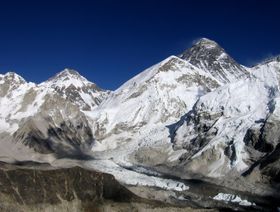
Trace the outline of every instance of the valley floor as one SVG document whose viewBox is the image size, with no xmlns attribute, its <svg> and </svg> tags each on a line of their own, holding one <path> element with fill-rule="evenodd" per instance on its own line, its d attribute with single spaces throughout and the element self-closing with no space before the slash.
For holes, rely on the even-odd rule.
<svg viewBox="0 0 280 212">
<path fill-rule="evenodd" d="M 59 168 L 76 165 L 80 166 L 89 170 L 93 170 L 107 173 L 113 175 L 116 179 L 120 183 L 133 193 L 142 198 L 145 199 L 157 201 L 180 207 L 189 207 L 198 209 L 201 208 L 210 208 L 214 209 L 220 208 L 224 208 L 241 211 L 246 210 L 260 210 L 271 207 L 276 209 L 277 200 L 267 199 L 264 197 L 254 195 L 247 192 L 243 192 L 199 180 L 184 180 L 170 176 L 165 176 L 160 173 L 139 167 L 123 167 L 110 160 L 100 160 L 76 161 L 66 159 L 64 160 L 58 160 L 52 164 L 54 167 Z"/>
</svg>

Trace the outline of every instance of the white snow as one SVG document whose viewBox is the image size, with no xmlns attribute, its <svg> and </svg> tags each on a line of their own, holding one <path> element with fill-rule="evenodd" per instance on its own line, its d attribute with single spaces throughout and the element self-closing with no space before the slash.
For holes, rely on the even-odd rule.
<svg viewBox="0 0 280 212">
<path fill-rule="evenodd" d="M 94 87 L 97 86 L 93 83 L 89 81 L 74 70 L 69 69 L 65 69 L 59 73 L 54 77 L 38 85 L 41 89 L 49 90 L 48 91 L 48 93 L 52 94 L 57 92 L 55 90 L 59 89 L 62 94 L 62 98 L 66 99 L 69 94 L 67 90 L 70 86 L 72 90 L 72 92 L 76 92 L 81 98 L 82 99 L 77 99 L 72 102 L 78 106 L 83 110 L 83 106 L 88 105 L 92 111 L 94 109 L 99 105 L 97 105 L 96 100 L 100 101 L 106 98 L 106 97 L 109 93 L 109 91 L 101 90 L 95 90 Z"/>
<path fill-rule="evenodd" d="M 271 87 L 268 87 L 267 84 L 257 79 L 248 79 L 246 80 L 241 80 L 235 83 L 231 83 L 220 87 L 213 91 L 201 97 L 197 104 L 196 103 L 197 112 L 201 112 L 215 115 L 219 113 L 221 117 L 217 117 L 218 121 L 213 120 L 212 127 L 218 130 L 217 135 L 203 148 L 195 154 L 192 158 L 198 158 L 207 150 L 211 148 L 221 155 L 218 160 L 211 162 L 209 160 L 208 169 L 209 171 L 208 176 L 213 177 L 220 177 L 224 175 L 234 167 L 237 171 L 243 171 L 249 167 L 245 162 L 248 156 L 245 150 L 245 144 L 243 140 L 247 130 L 256 124 L 256 121 L 265 119 L 269 113 L 269 103 L 273 97 L 271 94 Z M 176 136 L 177 136 L 176 140 L 183 143 L 186 140 L 190 140 L 196 136 L 193 125 L 182 125 L 177 131 Z M 234 146 L 236 151 L 236 160 L 231 165 L 224 153 L 224 149 L 231 141 Z"/>
<path fill-rule="evenodd" d="M 248 201 L 249 200 L 241 199 L 239 196 L 231 194 L 222 193 L 218 193 L 217 195 L 212 198 L 215 200 L 228 202 L 237 203 L 240 205 L 245 206 L 251 206 L 256 204 Z"/>
<path fill-rule="evenodd" d="M 100 141 L 97 137 L 97 141 L 103 145 L 105 149 L 114 148 L 119 146 L 118 141 L 129 138 L 136 142 L 148 136 L 155 129 L 165 128 L 168 133 L 167 125 L 175 122 L 183 115 L 189 111 L 200 96 L 206 93 L 205 89 L 199 84 L 190 80 L 187 82 L 177 80 L 181 77 L 189 77 L 193 78 L 204 77 L 217 83 L 217 81 L 209 74 L 193 66 L 187 62 L 175 56 L 171 56 L 163 61 L 144 71 L 127 82 L 118 89 L 112 93 L 110 97 L 105 101 L 92 113 L 86 113 L 95 123 L 99 123 L 105 129 L 105 135 L 110 133 L 110 138 Z M 132 127 L 134 132 L 123 131 L 111 134 L 118 125 Z M 158 135 L 157 139 L 161 139 L 162 135 Z M 93 152 L 98 150 L 93 147 Z"/>
<path fill-rule="evenodd" d="M 79 73 L 74 70 L 68 69 L 67 68 L 60 72 L 54 77 L 45 82 L 44 82 L 39 85 L 46 87 L 54 87 L 52 88 L 59 87 L 68 87 L 71 85 L 75 86 L 77 88 L 85 86 L 87 84 L 93 84 L 90 82 L 85 78 L 80 75 L 79 74 Z"/>
<path fill-rule="evenodd" d="M 221 60 L 227 57 L 227 54 L 223 52 L 220 56 L 219 54 L 219 58 L 218 56 L 217 60 Z"/>
<path fill-rule="evenodd" d="M 150 176 L 129 170 L 126 169 L 119 166 L 112 161 L 108 160 L 91 160 L 93 161 L 88 161 L 84 163 L 85 167 L 99 171 L 114 175 L 115 178 L 120 182 L 127 185 L 134 186 L 145 186 L 162 188 L 167 190 L 182 191 L 187 190 L 190 188 L 188 186 L 183 183 L 170 179 L 164 179 L 159 177 L 151 176 Z"/>
<path fill-rule="evenodd" d="M 248 71 L 250 71 L 252 75 L 261 81 L 274 88 L 278 90 L 279 90 L 280 74 L 280 62 L 273 60 L 272 61 L 265 63 L 260 64 L 252 68 L 248 68 Z"/>
<path fill-rule="evenodd" d="M 101 91 L 97 92 L 93 89 L 89 89 L 89 93 L 85 93 L 82 89 L 83 87 L 94 85 L 94 84 L 90 82 L 80 75 L 72 70 L 66 69 L 61 72 L 51 79 L 38 85 L 31 83 L 27 83 L 23 78 L 18 75 L 14 73 L 9 72 L 4 75 L 0 75 L 0 86 L 5 82 L 9 82 L 9 88 L 6 95 L 0 98 L 0 132 L 7 132 L 12 133 L 16 131 L 18 127 L 18 123 L 22 120 L 33 116 L 40 111 L 40 107 L 44 104 L 46 96 L 52 96 L 59 95 L 65 99 L 68 97 L 64 92 L 63 95 L 58 94 L 55 89 L 58 87 L 64 89 L 65 89 L 71 85 L 75 86 L 75 89 L 79 90 L 82 101 L 72 102 L 81 108 L 81 111 L 84 104 L 88 104 L 92 110 L 97 106 L 94 98 L 102 99 L 106 97 L 108 91 Z M 26 100 L 27 97 L 29 96 L 29 100 Z"/>
<path fill-rule="evenodd" d="M 218 134 L 211 140 L 209 144 L 196 153 L 192 158 L 197 158 L 208 149 L 212 148 L 220 154 L 220 158 L 212 163 L 209 162 L 208 171 L 208 177 L 221 177 L 234 168 L 240 172 L 246 170 L 250 164 L 246 164 L 248 157 L 243 139 L 248 129 L 255 125 L 255 122 L 266 118 L 269 112 L 268 104 L 274 96 L 270 95 L 274 84 L 272 83 L 273 79 L 267 77 L 269 82 L 257 77 L 253 77 L 246 79 L 241 79 L 227 84 L 207 93 L 197 85 L 190 85 L 188 88 L 185 83 L 180 84 L 175 80 L 184 75 L 192 75 L 197 74 L 215 80 L 210 74 L 197 68 L 175 56 L 171 56 L 165 60 L 155 65 L 141 73 L 127 82 L 118 89 L 92 113 L 86 113 L 94 122 L 101 123 L 103 128 L 108 136 L 100 140 L 97 139 L 96 144 L 91 148 L 95 152 L 104 152 L 109 157 L 113 157 L 115 162 L 122 163 L 127 163 L 129 160 L 128 156 L 139 148 L 144 146 L 154 148 L 166 148 L 163 154 L 168 155 L 168 162 L 175 162 L 183 154 L 187 151 L 182 149 L 175 151 L 167 145 L 169 133 L 166 126 L 178 121 L 179 117 L 187 113 L 193 106 L 196 101 L 200 98 L 197 105 L 201 110 L 214 115 L 220 112 L 224 113 L 214 126 L 218 129 Z M 192 126 L 183 126 L 177 130 L 177 140 L 184 141 L 187 135 L 189 140 L 197 135 L 192 134 Z M 236 153 L 236 161 L 230 161 L 224 153 L 224 147 L 233 141 Z M 129 131 L 126 130 L 115 133 L 111 133 L 118 124 L 131 127 L 135 130 Z M 171 116 L 166 118 L 162 124 L 160 119 L 165 116 L 165 113 L 178 114 L 178 117 Z M 167 71 L 161 71 L 161 67 L 174 61 Z M 140 91 L 142 91 L 137 94 L 135 98 L 127 98 Z M 176 104 L 171 104 L 171 99 L 177 99 Z M 220 59 L 226 57 L 226 54 L 222 54 Z M 143 126 L 140 123 L 146 122 Z"/>
<path fill-rule="evenodd" d="M 221 84 L 226 84 L 239 81 L 241 79 L 246 79 L 249 75 L 246 68 L 243 68 L 243 66 L 239 66 L 217 43 L 211 40 L 205 38 L 201 38 L 197 43 L 195 43 L 193 47 L 185 52 L 180 57 L 192 63 L 197 67 L 210 74 Z"/>
<path fill-rule="evenodd" d="M 10 124 L 6 122 L 4 118 L 1 117 L 0 120 L 0 133 L 3 132 L 4 132 L 8 130 L 10 126 Z"/>
<path fill-rule="evenodd" d="M 206 173 L 207 177 L 221 177 L 233 169 L 242 172 L 250 165 L 246 163 L 248 157 L 243 139 L 248 129 L 254 126 L 258 126 L 257 121 L 265 119 L 269 113 L 269 103 L 273 100 L 275 104 L 274 118 L 280 119 L 280 98 L 278 93 L 279 85 L 279 62 L 273 61 L 247 70 L 253 74 L 247 79 L 239 79 L 239 73 L 234 73 L 234 69 L 224 70 L 229 83 L 220 82 L 218 77 L 214 77 L 207 68 L 207 61 L 203 61 L 200 68 L 195 67 L 188 62 L 175 56 L 171 56 L 161 62 L 147 69 L 122 85 L 97 107 L 95 98 L 105 98 L 109 94 L 105 91 L 95 91 L 83 92 L 84 87 L 95 85 L 72 70 L 66 69 L 51 79 L 38 85 L 26 82 L 20 76 L 10 73 L 0 76 L 0 86 L 4 85 L 6 78 L 13 82 L 8 94 L 0 98 L 0 133 L 5 132 L 12 133 L 16 131 L 19 123 L 39 112 L 47 95 L 54 97 L 58 94 L 55 89 L 62 89 L 61 97 L 67 99 L 65 89 L 70 86 L 78 92 L 83 102 L 91 107 L 89 111 L 83 111 L 81 101 L 71 102 L 77 105 L 87 117 L 92 126 L 92 131 L 96 138 L 92 148 L 93 153 L 99 160 L 86 162 L 85 165 L 90 168 L 112 174 L 121 182 L 128 185 L 137 185 L 150 186 L 179 191 L 187 190 L 188 186 L 174 180 L 161 178 L 157 176 L 149 176 L 125 168 L 133 165 L 129 157 L 134 152 L 143 147 L 159 149 L 162 157 L 167 157 L 165 162 L 177 164 L 180 156 L 188 152 L 184 149 L 174 150 L 170 142 L 168 125 L 176 123 L 184 115 L 192 110 L 195 104 L 198 111 L 213 115 L 222 114 L 213 125 L 218 130 L 216 135 L 210 140 L 209 144 L 203 147 L 190 158 L 199 159 L 209 148 L 219 155 L 218 159 L 207 164 Z M 181 144 L 196 137 L 194 125 L 184 123 L 176 132 L 176 138 Z M 3 144 L 8 148 L 2 151 L 5 156 L 14 157 L 17 153 L 19 159 L 27 159 L 18 153 L 22 152 L 27 155 L 30 151 L 17 144 L 16 147 L 11 148 L 7 142 Z M 235 202 L 245 205 L 249 203 L 237 196 L 220 193 L 213 199 Z M 236 152 L 236 160 L 232 162 L 224 155 L 224 148 L 228 145 L 234 145 Z M 35 98 L 22 108 L 25 96 L 31 91 L 36 93 Z M 217 60 L 222 61 L 229 55 L 222 53 Z M 34 160 L 43 159 L 32 152 L 31 156 Z M 214 48 L 215 43 L 208 43 L 207 48 Z M 52 161 L 53 157 L 49 155 L 45 160 Z M 219 88 L 211 87 L 211 83 L 216 84 Z M 98 131 L 102 135 L 96 135 Z M 63 111 L 59 112 L 64 115 Z"/>
<path fill-rule="evenodd" d="M 17 126 L 18 119 L 27 117 L 28 115 L 32 115 L 31 113 L 27 112 L 27 114 L 26 114 L 21 117 L 17 117 L 15 116 L 19 114 L 18 111 L 20 110 L 22 101 L 28 90 L 34 87 L 34 83 L 25 83 L 25 82 L 21 84 L 11 84 L 11 86 L 15 86 L 15 88 L 8 91 L 8 95 L 4 96 L 5 97 L 0 97 L 0 119 L 2 119 L 1 131 L 6 131 L 11 133 L 15 131 L 17 129 L 16 124 Z M 11 83 L 18 83 L 17 79 L 16 81 Z"/>
<path fill-rule="evenodd" d="M 211 49 L 212 48 L 216 48 L 218 44 L 215 42 L 209 39 L 205 38 L 201 38 L 198 43 L 202 44 L 205 48 Z"/>
</svg>

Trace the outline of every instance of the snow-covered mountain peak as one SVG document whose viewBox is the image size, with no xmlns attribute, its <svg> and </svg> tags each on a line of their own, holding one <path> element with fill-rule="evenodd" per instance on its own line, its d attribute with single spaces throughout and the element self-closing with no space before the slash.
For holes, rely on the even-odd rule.
<svg viewBox="0 0 280 212">
<path fill-rule="evenodd" d="M 90 110 L 100 104 L 102 100 L 108 96 L 109 92 L 98 87 L 96 84 L 89 81 L 84 77 L 80 75 L 77 71 L 70 69 L 65 69 L 60 72 L 53 77 L 43 83 L 39 84 L 39 87 L 44 90 L 47 90 L 49 94 L 58 94 L 65 99 L 66 99 L 78 106 L 83 110 Z"/>
<path fill-rule="evenodd" d="M 250 68 L 240 65 L 231 58 L 219 44 L 204 37 L 178 57 L 172 55 L 135 76 L 113 92 L 101 89 L 72 69 L 65 69 L 41 84 L 28 83 L 20 76 L 11 72 L 0 76 L 0 156 L 2 160 L 21 161 L 57 162 L 56 158 L 83 156 L 84 150 L 89 153 L 90 148 L 100 171 L 108 171 L 115 175 L 124 170 L 134 173 L 146 174 L 156 182 L 155 176 L 186 179 L 196 179 L 221 185 L 223 190 L 228 186 L 236 186 L 243 191 L 250 187 L 249 192 L 258 189 L 262 195 L 269 194 L 262 191 L 262 183 L 274 180 L 279 182 L 280 94 L 280 56 L 276 57 Z M 139 179 L 131 175 L 138 186 Z M 125 178 L 124 183 L 130 185 Z M 206 202 L 209 200 L 203 197 Z"/>
<path fill-rule="evenodd" d="M 75 70 L 66 68 L 45 82 L 44 82 L 41 84 L 47 85 L 54 88 L 57 87 L 62 88 L 66 88 L 70 86 L 75 86 L 73 87 L 79 88 L 83 87 L 89 84 L 94 84 L 92 83 L 82 76 L 76 71 Z"/>
<path fill-rule="evenodd" d="M 164 60 L 145 70 L 124 84 L 118 89 L 112 93 L 110 97 L 102 103 L 94 114 L 89 114 L 93 118 L 95 125 L 95 135 L 96 141 L 110 146 L 109 148 L 116 148 L 119 142 L 121 143 L 125 140 L 133 140 L 135 135 L 139 133 L 142 137 L 163 130 L 166 134 L 168 131 L 166 125 L 171 124 L 178 120 L 181 116 L 191 110 L 198 98 L 208 92 L 220 86 L 220 84 L 209 74 L 190 64 L 190 63 L 175 56 L 170 56 Z"/>
<path fill-rule="evenodd" d="M 27 82 L 19 75 L 14 72 L 7 72 L 6 74 L 2 75 L 0 73 L 0 84 L 3 84 L 5 80 L 6 83 L 7 82 L 20 84 L 25 83 Z"/>
<path fill-rule="evenodd" d="M 197 42 L 189 49 L 183 52 L 179 57 L 187 61 L 193 65 L 209 73 L 214 77 L 220 82 L 224 84 L 227 83 L 236 81 L 243 78 L 247 78 L 249 75 L 246 69 L 239 64 L 230 56 L 226 53 L 224 49 L 215 42 L 209 39 L 203 38 Z"/>
<path fill-rule="evenodd" d="M 5 74 L 4 75 L 0 74 L 0 98 L 5 96 L 16 90 L 24 90 L 31 86 L 33 86 L 36 84 L 32 83 L 27 83 L 22 77 L 17 74 L 13 72 L 9 72 Z"/>
<path fill-rule="evenodd" d="M 71 77 L 69 76 L 74 77 L 78 77 L 82 78 L 82 77 L 79 73 L 79 72 L 73 69 L 67 68 L 66 68 L 60 72 L 58 74 L 57 73 L 55 77 Z"/>
<path fill-rule="evenodd" d="M 210 88 L 215 88 L 219 86 L 219 84 L 215 78 L 208 73 L 194 66 L 188 62 L 176 56 L 172 55 L 162 61 L 147 69 L 137 75 L 125 83 L 119 88 L 114 92 L 117 93 L 130 92 L 135 89 L 143 86 L 150 85 L 153 83 L 159 85 L 164 85 L 164 86 L 168 85 L 172 87 L 176 87 L 177 83 L 181 83 L 185 86 L 201 86 Z"/>
<path fill-rule="evenodd" d="M 198 46 L 202 46 L 206 48 L 216 48 L 220 46 L 214 41 L 207 38 L 202 38 L 200 39 L 193 45 Z"/>
</svg>

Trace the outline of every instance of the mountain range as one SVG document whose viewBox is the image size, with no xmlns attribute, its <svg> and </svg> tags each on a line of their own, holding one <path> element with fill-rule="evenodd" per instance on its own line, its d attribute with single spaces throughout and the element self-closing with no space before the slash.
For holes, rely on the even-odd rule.
<svg viewBox="0 0 280 212">
<path fill-rule="evenodd" d="M 145 70 L 125 83 L 115 91 L 104 90 L 80 75 L 76 70 L 66 69 L 41 84 L 26 82 L 20 75 L 10 72 L 0 76 L 0 159 L 5 162 L 14 163 L 21 161 L 31 161 L 50 164 L 62 167 L 66 159 L 74 160 L 89 159 L 83 166 L 95 168 L 99 171 L 113 174 L 124 185 L 145 185 L 178 191 L 185 190 L 186 186 L 179 189 L 167 182 L 168 186 L 158 183 L 157 177 L 164 176 L 184 180 L 196 179 L 244 192 L 262 196 L 272 196 L 279 198 L 280 180 L 280 57 L 272 58 L 252 67 L 246 67 L 237 63 L 217 42 L 204 38 L 198 41 L 189 49 L 177 56 L 171 56 Z M 121 174 L 120 169 L 130 170 L 126 179 Z M 155 177 L 154 181 L 150 184 L 142 175 Z M 129 174 L 136 176 L 132 181 Z M 226 197 L 219 195 L 217 199 Z"/>
</svg>

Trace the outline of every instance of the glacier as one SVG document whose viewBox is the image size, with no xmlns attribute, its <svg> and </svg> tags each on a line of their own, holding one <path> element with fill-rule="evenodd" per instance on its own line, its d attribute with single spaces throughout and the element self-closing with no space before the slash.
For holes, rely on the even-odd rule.
<svg viewBox="0 0 280 212">
<path fill-rule="evenodd" d="M 15 163 L 26 161 L 31 161 L 50 164 L 54 167 L 78 166 L 114 175 L 118 181 L 138 194 L 137 186 L 162 189 L 176 199 L 183 201 L 185 195 L 192 195 L 195 190 L 191 180 L 200 180 L 213 189 L 212 184 L 236 191 L 240 196 L 223 191 L 203 197 L 209 201 L 222 200 L 246 207 L 258 207 L 253 196 L 272 196 L 278 199 L 280 164 L 279 149 L 280 125 L 280 98 L 279 94 L 280 64 L 280 57 L 273 58 L 251 67 L 240 65 L 216 42 L 203 38 L 181 54 L 177 56 L 172 55 L 135 76 L 114 91 L 105 90 L 91 82 L 74 70 L 66 69 L 46 81 L 39 84 L 28 82 L 15 73 L 10 72 L 0 75 L 0 157 L 2 162 Z M 247 201 L 246 192 L 252 194 Z"/>
</svg>

